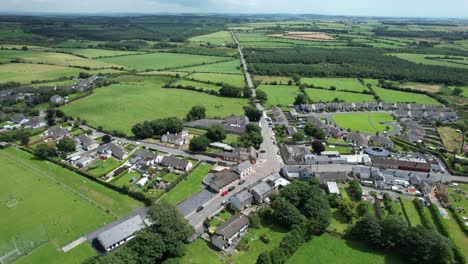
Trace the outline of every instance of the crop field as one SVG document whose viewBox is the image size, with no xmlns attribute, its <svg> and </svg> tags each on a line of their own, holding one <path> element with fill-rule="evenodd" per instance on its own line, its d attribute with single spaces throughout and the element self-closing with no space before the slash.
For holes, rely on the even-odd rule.
<svg viewBox="0 0 468 264">
<path fill-rule="evenodd" d="M 395 256 L 372 250 L 365 245 L 357 242 L 347 241 L 333 236 L 329 234 L 324 234 L 318 237 L 314 237 L 299 248 L 287 262 L 289 264 L 311 263 L 318 264 L 336 263 L 341 264 L 376 264 L 380 263 L 384 264 L 397 263 L 404 263 L 404 261 Z"/>
<path fill-rule="evenodd" d="M 203 35 L 195 37 L 189 39 L 190 41 L 195 42 L 209 43 L 217 45 L 222 45 L 232 43 L 233 41 L 232 37 L 229 31 L 218 31 L 220 32 L 210 33 L 212 34 Z"/>
<path fill-rule="evenodd" d="M 402 53 L 392 53 L 390 55 L 406 60 L 416 63 L 418 63 L 430 65 L 442 66 L 462 68 L 468 69 L 468 58 L 464 57 L 456 56 L 458 58 L 464 59 L 462 60 L 436 59 L 438 60 L 432 59 L 428 59 L 425 57 L 444 57 L 444 55 L 432 54 L 422 54 Z M 453 57 L 455 56 L 451 56 L 449 57 Z"/>
<path fill-rule="evenodd" d="M 61 77 L 67 77 L 78 76 L 79 72 L 85 71 L 84 70 L 75 68 L 64 67 L 49 65 L 35 64 L 13 63 L 0 65 L 0 79 L 4 82 L 16 81 L 25 84 L 35 80 L 54 80 Z"/>
<path fill-rule="evenodd" d="M 313 84 L 314 86 L 328 89 L 332 86 L 336 87 L 338 89 L 336 90 L 351 91 L 356 92 L 369 91 L 369 90 L 366 85 L 365 85 L 358 81 L 358 79 L 354 78 L 302 78 L 300 82 L 306 84 L 310 85 Z"/>
<path fill-rule="evenodd" d="M 381 98 L 383 102 L 390 102 L 394 103 L 401 102 L 409 102 L 407 103 L 414 102 L 420 104 L 425 104 L 440 105 L 440 103 L 434 99 L 424 94 L 419 94 L 401 91 L 386 89 L 381 88 L 377 87 L 373 87 L 377 95 Z"/>
<path fill-rule="evenodd" d="M 189 197 L 194 194 L 200 191 L 202 187 L 202 181 L 208 174 L 213 166 L 206 164 L 200 165 L 191 172 L 185 180 L 181 182 L 175 187 L 165 195 L 163 199 L 171 204 L 176 205 Z"/>
<path fill-rule="evenodd" d="M 200 82 L 184 79 L 180 79 L 175 82 L 174 85 L 191 86 L 196 88 L 200 88 L 205 90 L 209 90 L 220 91 L 218 90 L 222 87 L 212 84 L 208 84 Z"/>
<path fill-rule="evenodd" d="M 187 77 L 191 79 L 207 82 L 218 83 L 223 83 L 231 85 L 238 87 L 244 87 L 245 85 L 244 76 L 240 74 L 230 74 L 210 73 L 195 73 Z"/>
<path fill-rule="evenodd" d="M 380 123 L 383 122 L 390 122 L 394 120 L 390 114 L 382 113 L 355 113 L 357 114 L 337 114 L 332 116 L 332 118 L 337 125 L 337 126 L 354 131 L 358 131 L 364 133 L 370 134 L 374 134 L 377 132 L 382 133 L 383 131 L 387 131 L 387 125 Z"/>
<path fill-rule="evenodd" d="M 12 237 L 23 234 L 42 226 L 46 227 L 50 242 L 56 246 L 62 246 L 99 227 L 115 219 L 115 218 L 104 210 L 94 205 L 67 189 L 48 178 L 48 172 L 42 171 L 36 171 L 37 167 L 31 164 L 31 160 L 25 159 L 15 160 L 18 156 L 14 155 L 14 150 L 7 150 L 0 153 L 0 162 L 3 174 L 0 190 L 2 203 L 11 198 L 16 200 L 17 204 L 10 208 L 4 205 L 0 206 L 1 219 L 0 236 L 0 243 L 10 242 Z"/>
<path fill-rule="evenodd" d="M 208 117 L 223 117 L 231 115 L 241 115 L 243 112 L 243 106 L 247 104 L 247 99 L 218 97 L 199 92 L 170 88 L 161 88 L 170 79 L 166 77 L 155 77 L 125 76 L 121 79 L 117 79 L 122 83 L 95 90 L 95 94 L 71 103 L 62 107 L 63 111 L 71 116 L 87 120 L 92 125 L 97 126 L 102 125 L 105 129 L 114 130 L 118 130 L 130 135 L 132 126 L 136 123 L 159 118 L 170 117 L 175 117 L 184 118 L 187 112 L 195 105 L 203 104 L 206 108 Z"/>
<path fill-rule="evenodd" d="M 447 151 L 453 152 L 456 151 L 460 151 L 461 147 L 462 135 L 453 128 L 451 127 L 438 127 L 437 130 Z"/>
<path fill-rule="evenodd" d="M 112 57 L 117 56 L 130 55 L 141 54 L 141 52 L 129 51 L 106 50 L 102 49 L 85 49 L 73 48 L 69 49 L 61 48 L 63 49 L 58 49 L 58 51 L 67 52 L 78 55 L 86 57 L 91 59 L 95 58 L 104 57 Z"/>
<path fill-rule="evenodd" d="M 121 65 L 125 67 L 141 71 L 148 70 L 159 70 L 175 68 L 185 67 L 193 65 L 198 65 L 218 62 L 230 60 L 232 58 L 225 57 L 209 56 L 185 54 L 167 53 L 149 53 L 151 54 L 146 54 L 122 56 L 105 58 L 101 58 L 98 60 L 105 62 Z"/>
<path fill-rule="evenodd" d="M 240 66 L 240 61 L 236 59 L 235 60 L 231 60 L 223 62 L 209 64 L 198 66 L 189 67 L 181 68 L 177 69 L 177 71 L 187 72 L 208 73 L 219 73 L 238 74 L 242 74 L 242 72 Z"/>
<path fill-rule="evenodd" d="M 266 104 L 268 108 L 279 105 L 283 106 L 287 106 L 294 103 L 295 98 L 300 92 L 297 86 L 277 85 L 261 85 L 256 89 L 264 91 L 268 97 Z"/>
<path fill-rule="evenodd" d="M 336 91 L 320 89 L 308 88 L 305 90 L 309 98 L 314 102 L 332 102 L 336 98 L 345 102 L 370 102 L 374 101 L 374 97 L 372 95 L 355 93 L 340 91 Z"/>
</svg>

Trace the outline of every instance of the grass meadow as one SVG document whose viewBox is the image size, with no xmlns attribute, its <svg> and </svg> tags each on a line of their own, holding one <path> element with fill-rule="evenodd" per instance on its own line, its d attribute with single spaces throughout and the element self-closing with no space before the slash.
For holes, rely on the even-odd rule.
<svg viewBox="0 0 468 264">
<path fill-rule="evenodd" d="M 382 113 L 354 113 L 352 114 L 337 114 L 332 116 L 332 118 L 337 125 L 337 126 L 354 131 L 358 131 L 362 133 L 373 134 L 377 132 L 381 133 L 387 130 L 385 124 L 380 124 L 380 122 L 389 122 L 395 120 L 390 114 Z"/>
<path fill-rule="evenodd" d="M 221 31 L 213 33 L 199 36 L 197 36 L 189 39 L 189 41 L 194 42 L 209 43 L 217 45 L 222 45 L 232 43 L 233 41 L 232 37 L 229 31 Z"/>
<path fill-rule="evenodd" d="M 35 80 L 54 80 L 64 76 L 67 77 L 78 76 L 79 72 L 85 71 L 84 70 L 75 68 L 64 67 L 51 65 L 35 64 L 15 63 L 9 63 L 0 65 L 0 78 L 2 82 L 13 82 L 11 81 L 19 82 L 25 84 L 29 83 Z"/>
<path fill-rule="evenodd" d="M 369 89 L 355 78 L 303 78 L 302 77 L 301 82 L 302 83 L 310 85 L 312 84 L 317 87 L 327 88 L 328 89 L 332 86 L 336 86 L 337 90 L 350 91 L 356 92 L 369 91 Z"/>
<path fill-rule="evenodd" d="M 141 54 L 141 52 L 129 51 L 108 50 L 102 49 L 87 49 L 73 48 L 69 49 L 63 48 L 61 49 L 56 49 L 59 51 L 71 53 L 77 55 L 83 56 L 91 59 L 103 57 L 111 57 L 127 55 L 132 55 Z"/>
<path fill-rule="evenodd" d="M 231 85 L 238 87 L 242 87 L 241 88 L 245 86 L 244 76 L 240 74 L 233 74 L 213 73 L 195 73 L 188 76 L 189 79 L 200 80 L 198 81 L 217 83 L 223 83 Z"/>
<path fill-rule="evenodd" d="M 190 86 L 203 89 L 206 90 L 210 90 L 219 91 L 221 88 L 221 86 L 219 86 L 212 84 L 208 84 L 201 82 L 184 79 L 180 79 L 173 83 L 175 85 Z"/>
<path fill-rule="evenodd" d="M 402 53 L 391 53 L 393 54 L 388 54 L 392 56 L 393 56 L 416 63 L 431 65 L 441 66 L 452 67 L 463 68 L 468 69 L 467 61 L 467 57 L 455 56 L 449 56 L 452 57 L 463 58 L 464 60 L 460 61 L 466 64 L 464 64 L 454 63 L 449 60 L 440 60 L 428 59 L 425 57 L 443 57 L 446 55 L 430 54 L 424 54 Z M 458 62 L 458 59 L 457 61 L 454 62 Z"/>
<path fill-rule="evenodd" d="M 440 103 L 434 99 L 424 94 L 419 94 L 401 91 L 399 91 L 387 89 L 376 87 L 374 87 L 374 90 L 379 97 L 380 97 L 383 102 L 390 102 L 394 103 L 403 102 L 409 102 L 407 103 L 414 102 L 420 104 L 425 104 L 440 105 Z"/>
<path fill-rule="evenodd" d="M 256 89 L 264 91 L 267 95 L 268 99 L 265 105 L 269 108 L 275 106 L 281 105 L 282 106 L 286 106 L 294 103 L 296 97 L 300 92 L 298 86 L 276 85 L 261 85 Z"/>
<path fill-rule="evenodd" d="M 186 67 L 177 69 L 177 71 L 187 72 L 206 73 L 219 73 L 238 74 L 242 74 L 242 72 L 240 66 L 240 61 L 237 59 L 233 60 L 222 62 L 209 64 L 197 66 Z"/>
<path fill-rule="evenodd" d="M 313 102 L 332 102 L 336 98 L 345 102 L 370 102 L 374 101 L 374 97 L 371 95 L 365 94 L 353 93 L 341 91 L 336 91 L 320 89 L 307 88 L 305 91 L 309 97 Z"/>
</svg>

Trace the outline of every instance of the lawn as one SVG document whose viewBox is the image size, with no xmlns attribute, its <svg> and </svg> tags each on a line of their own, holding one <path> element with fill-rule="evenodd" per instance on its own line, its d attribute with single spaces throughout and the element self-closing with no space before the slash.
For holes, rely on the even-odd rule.
<svg viewBox="0 0 468 264">
<path fill-rule="evenodd" d="M 210 90 L 219 91 L 221 88 L 221 86 L 219 86 L 212 84 L 208 84 L 200 82 L 184 79 L 179 79 L 173 84 L 176 85 L 189 86 L 197 88 L 200 88 L 204 90 Z"/>
<path fill-rule="evenodd" d="M 414 227 L 418 225 L 422 225 L 420 217 L 416 208 L 415 207 L 414 203 L 412 201 L 402 198 L 401 197 L 400 201 L 402 205 L 404 213 L 405 215 L 406 213 L 406 217 L 409 222 L 410 226 L 412 226 Z"/>
<path fill-rule="evenodd" d="M 310 85 L 312 84 L 316 87 L 320 87 L 328 89 L 332 86 L 334 86 L 339 90 L 359 92 L 365 91 L 369 91 L 369 90 L 366 85 L 365 85 L 358 81 L 358 79 L 354 78 L 302 78 L 300 82 L 306 84 Z"/>
<path fill-rule="evenodd" d="M 209 64 L 198 66 L 186 67 L 177 69 L 177 71 L 190 72 L 212 73 L 219 73 L 238 74 L 242 74 L 242 72 L 240 66 L 240 61 L 237 59 L 233 60 L 222 62 Z"/>
<path fill-rule="evenodd" d="M 164 196 L 164 200 L 165 200 L 171 204 L 175 205 L 181 202 L 187 198 L 201 190 L 202 182 L 203 178 L 207 176 L 213 166 L 206 164 L 200 165 L 191 172 L 186 179 L 182 181 L 178 184 L 168 193 Z"/>
<path fill-rule="evenodd" d="M 136 123 L 159 118 L 174 117 L 184 118 L 189 110 L 196 105 L 203 105 L 207 108 L 207 117 L 223 117 L 231 115 L 239 115 L 243 114 L 243 106 L 247 104 L 247 99 L 241 98 L 233 98 L 219 97 L 199 92 L 162 87 L 170 79 L 166 77 L 125 76 L 118 79 L 121 83 L 96 90 L 94 94 L 66 105 L 61 108 L 67 115 L 80 118 L 86 120 L 93 126 L 102 126 L 108 130 L 118 130 L 130 135 L 132 126 Z"/>
<path fill-rule="evenodd" d="M 450 212 L 449 211 L 450 218 L 449 220 L 443 219 L 448 229 L 450 238 L 451 238 L 455 245 L 456 246 L 460 249 L 460 251 L 465 258 L 466 259 L 468 259 L 468 238 L 458 224 L 454 218 L 454 215 Z"/>
<path fill-rule="evenodd" d="M 141 174 L 137 172 L 127 172 L 125 173 L 117 178 L 118 179 L 113 180 L 113 184 L 120 187 L 127 186 L 131 184 L 131 179 L 133 178 L 137 179 L 140 178 Z"/>
<path fill-rule="evenodd" d="M 100 160 L 98 160 L 94 161 L 89 167 L 90 168 L 87 172 L 97 177 L 100 177 L 105 175 L 111 171 L 117 168 L 120 164 L 120 162 L 112 157 L 109 158 L 104 161 Z"/>
<path fill-rule="evenodd" d="M 0 64 L 0 79 L 4 82 L 11 82 L 13 81 L 23 83 L 29 83 L 35 80 L 53 80 L 57 79 L 61 77 L 67 77 L 78 76 L 79 72 L 83 72 L 85 70 L 74 68 L 64 67 L 49 65 L 37 64 L 15 63 L 10 63 L 6 64 Z"/>
<path fill-rule="evenodd" d="M 2 183 L 0 187 L 1 200 L 3 204 L 0 208 L 0 244 L 11 241 L 12 237 L 22 235 L 44 227 L 47 229 L 46 233 L 54 246 L 62 246 L 99 227 L 116 219 L 104 210 L 94 205 L 62 186 L 53 181 L 43 174 L 36 171 L 37 167 L 33 163 L 42 161 L 35 161 L 11 154 L 17 152 L 13 149 L 0 151 L 0 165 L 2 169 Z M 17 200 L 17 204 L 9 209 L 6 205 L 6 201 L 11 197 Z M 33 166 L 33 169 L 28 166 Z"/>
<path fill-rule="evenodd" d="M 387 89 L 376 87 L 373 88 L 377 95 L 381 98 L 383 102 L 393 102 L 391 103 L 405 102 L 412 103 L 412 102 L 420 104 L 425 104 L 440 105 L 440 103 L 434 99 L 424 94 L 419 94 L 401 91 Z"/>
<path fill-rule="evenodd" d="M 394 255 L 385 254 L 369 248 L 365 245 L 361 243 L 352 241 L 347 241 L 328 234 L 324 234 L 319 237 L 314 237 L 299 248 L 291 258 L 286 262 L 289 264 L 301 264 L 305 263 L 324 264 L 332 263 L 337 264 L 355 264 L 376 264 L 380 263 L 384 264 L 397 263 L 403 263 L 405 262 Z"/>
<path fill-rule="evenodd" d="M 93 59 L 93 58 L 106 57 L 110 57 L 126 55 L 130 55 L 141 54 L 141 52 L 129 51 L 108 50 L 100 49 L 83 49 L 75 48 L 71 49 L 61 48 L 63 49 L 59 49 L 59 51 L 67 52 Z"/>
<path fill-rule="evenodd" d="M 337 126 L 354 131 L 358 131 L 362 133 L 373 134 L 377 132 L 381 133 L 385 131 L 389 131 L 392 129 L 387 130 L 387 125 L 383 124 L 380 124 L 380 122 L 390 122 L 394 120 L 390 114 L 384 113 L 355 113 L 351 114 L 337 114 L 332 116 L 332 118 L 337 125 Z"/>
<path fill-rule="evenodd" d="M 198 36 L 190 38 L 189 41 L 193 42 L 212 43 L 210 44 L 221 45 L 228 44 L 233 42 L 232 36 L 231 35 L 229 31 L 220 31 L 214 33 Z"/>
<path fill-rule="evenodd" d="M 244 76 L 241 74 L 232 74 L 212 73 L 195 73 L 191 75 L 186 78 L 207 82 L 218 83 L 223 83 L 239 87 L 244 87 L 245 85 Z"/>
<path fill-rule="evenodd" d="M 340 91 L 336 91 L 320 89 L 307 88 L 305 91 L 309 97 L 313 102 L 332 102 L 336 98 L 345 102 L 369 102 L 374 101 L 374 97 L 372 95 L 355 93 L 346 92 Z"/>
<path fill-rule="evenodd" d="M 150 54 L 132 55 L 104 58 L 98 59 L 101 61 L 110 63 L 114 64 L 118 64 L 129 68 L 134 69 L 141 71 L 148 70 L 159 70 L 183 67 L 194 65 L 199 65 L 209 63 L 219 62 L 224 61 L 232 59 L 227 57 L 207 56 L 186 54 L 166 53 L 152 53 Z"/>
<path fill-rule="evenodd" d="M 37 264 L 41 263 L 54 264 L 60 264 L 64 263 L 71 264 L 81 264 L 87 259 L 93 256 L 97 255 L 96 251 L 93 249 L 88 241 L 85 242 L 70 251 L 66 253 L 61 252 L 50 243 L 45 244 L 35 250 L 28 255 L 23 257 L 16 262 L 16 264 Z"/>
<path fill-rule="evenodd" d="M 468 69 L 468 65 L 465 64 L 465 65 L 457 63 L 453 63 L 448 60 L 442 60 L 426 59 L 426 57 L 443 57 L 446 55 L 430 54 L 425 54 L 403 53 L 391 53 L 393 54 L 388 54 L 392 56 L 393 56 L 416 63 L 418 63 L 430 65 L 443 66 L 452 67 L 463 68 Z M 465 63 L 467 63 L 467 57 L 457 56 L 449 56 L 452 57 L 462 58 L 466 61 L 461 60 L 460 62 Z"/>
<path fill-rule="evenodd" d="M 300 92 L 297 86 L 277 85 L 261 85 L 256 89 L 264 91 L 267 95 L 268 99 L 266 105 L 268 108 L 279 105 L 283 106 L 287 106 L 294 103 L 296 97 Z"/>
<path fill-rule="evenodd" d="M 450 127 L 438 127 L 437 130 L 439 134 L 446 149 L 451 152 L 458 151 L 460 151 L 461 148 L 462 134 L 458 132 L 454 128 Z"/>
</svg>

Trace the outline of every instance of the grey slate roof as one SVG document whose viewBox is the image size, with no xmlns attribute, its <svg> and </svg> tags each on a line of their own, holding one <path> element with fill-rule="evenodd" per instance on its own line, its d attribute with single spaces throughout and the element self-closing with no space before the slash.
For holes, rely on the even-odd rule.
<svg viewBox="0 0 468 264">
<path fill-rule="evenodd" d="M 189 162 L 189 161 L 182 159 L 177 158 L 172 156 L 164 156 L 161 163 L 166 166 L 177 168 L 185 168 L 188 166 Z"/>
<path fill-rule="evenodd" d="M 251 167 L 252 167 L 252 163 L 251 165 L 250 161 L 244 161 L 240 163 L 237 166 L 237 171 L 240 172 L 246 170 Z"/>
<path fill-rule="evenodd" d="M 238 179 L 240 179 L 240 175 L 233 171 L 228 169 L 226 169 L 221 171 L 214 174 L 214 176 L 209 184 L 212 189 L 217 190 L 222 188 L 232 182 Z"/>
<path fill-rule="evenodd" d="M 216 234 L 224 236 L 226 238 L 230 238 L 232 237 L 244 227 L 250 224 L 249 220 L 247 216 L 242 214 L 237 214 L 232 217 L 227 221 L 220 225 L 216 230 Z"/>
<path fill-rule="evenodd" d="M 264 182 L 260 182 L 252 188 L 251 189 L 252 194 L 256 194 L 257 196 L 262 197 L 267 194 L 272 190 L 272 188 L 268 183 Z"/>
<path fill-rule="evenodd" d="M 106 249 L 119 242 L 131 236 L 145 227 L 144 223 L 138 215 L 137 215 L 99 234 L 97 237 L 98 240 Z"/>
<path fill-rule="evenodd" d="M 81 143 L 81 144 L 84 148 L 88 148 L 92 145 L 98 143 L 84 134 L 81 134 L 77 137 L 78 139 Z"/>
</svg>

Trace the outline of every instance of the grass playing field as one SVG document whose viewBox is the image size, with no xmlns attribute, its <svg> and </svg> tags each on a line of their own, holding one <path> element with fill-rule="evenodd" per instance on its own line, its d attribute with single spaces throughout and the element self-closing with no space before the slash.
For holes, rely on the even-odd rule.
<svg viewBox="0 0 468 264">
<path fill-rule="evenodd" d="M 195 42 L 209 43 L 217 45 L 222 45 L 232 43 L 233 41 L 232 37 L 229 31 L 221 31 L 217 32 L 205 35 L 197 36 L 189 39 L 190 41 Z"/>
<path fill-rule="evenodd" d="M 401 102 L 409 102 L 407 103 L 414 102 L 420 104 L 427 104 L 440 105 L 440 103 L 434 99 L 424 94 L 419 94 L 393 90 L 380 88 L 378 87 L 374 87 L 374 90 L 379 97 L 385 102 L 390 102 L 394 103 Z"/>
<path fill-rule="evenodd" d="M 213 73 L 223 73 L 238 74 L 242 74 L 242 72 L 240 66 L 240 61 L 236 59 L 235 60 L 231 60 L 229 61 L 210 64 L 198 66 L 189 67 L 181 68 L 177 69 L 177 71 L 190 72 Z"/>
<path fill-rule="evenodd" d="M 64 77 L 78 76 L 79 72 L 85 71 L 84 70 L 75 68 L 64 67 L 49 65 L 36 64 L 14 63 L 9 63 L 0 65 L 0 78 L 2 82 L 7 82 L 14 81 L 26 84 L 34 80 L 54 80 L 61 77 L 66 76 Z"/>
<path fill-rule="evenodd" d="M 81 264 L 87 259 L 98 254 L 96 252 L 87 241 L 66 253 L 61 252 L 50 243 L 45 244 L 32 252 L 26 256 L 19 259 L 15 264 L 38 264 L 42 263 L 53 264 L 61 264 L 65 263 L 70 264 Z"/>
<path fill-rule="evenodd" d="M 124 76 L 116 79 L 122 83 L 96 90 L 94 95 L 89 96 L 62 107 L 62 108 L 68 115 L 87 120 L 92 125 L 97 126 L 101 125 L 106 129 L 112 130 L 115 129 L 130 135 L 132 126 L 136 123 L 166 117 L 174 117 L 184 118 L 189 110 L 195 105 L 201 104 L 205 106 L 209 117 L 223 117 L 231 115 L 239 115 L 243 113 L 243 106 L 247 104 L 247 100 L 242 98 L 227 98 L 214 96 L 199 92 L 170 88 L 161 88 L 170 78 L 164 77 Z"/>
<path fill-rule="evenodd" d="M 187 77 L 190 79 L 198 80 L 206 82 L 219 83 L 223 83 L 231 85 L 238 87 L 244 87 L 245 85 L 244 76 L 240 74 L 232 74 L 212 73 L 195 73 Z"/>
<path fill-rule="evenodd" d="M 380 124 L 380 122 L 389 122 L 395 120 L 390 114 L 382 113 L 354 113 L 352 114 L 337 114 L 332 116 L 332 118 L 337 125 L 337 126 L 354 131 L 358 131 L 362 133 L 373 134 L 377 132 L 381 133 L 386 130 L 388 131 L 392 129 L 387 130 L 387 125 L 383 124 Z"/>
<path fill-rule="evenodd" d="M 328 90 L 331 86 L 335 86 L 338 90 L 349 91 L 360 92 L 365 91 L 369 91 L 365 84 L 360 83 L 356 78 L 303 78 L 302 77 L 301 82 L 302 83 L 310 85 L 312 84 L 317 87 L 327 88 Z"/>
<path fill-rule="evenodd" d="M 232 59 L 227 57 L 207 56 L 186 54 L 166 53 L 152 53 L 150 54 L 132 55 L 104 58 L 98 59 L 101 61 L 121 65 L 128 68 L 135 69 L 140 71 L 149 70 L 159 70 L 184 67 L 195 65 L 205 64 L 224 61 Z"/>
<path fill-rule="evenodd" d="M 298 86 L 276 85 L 261 85 L 256 89 L 264 91 L 267 95 L 268 99 L 265 105 L 269 108 L 277 105 L 285 106 L 293 104 L 296 97 L 300 92 Z"/>
<path fill-rule="evenodd" d="M 346 102 L 369 102 L 374 101 L 374 97 L 372 95 L 364 94 L 354 93 L 339 91 L 335 91 L 319 89 L 308 88 L 305 90 L 310 99 L 314 102 L 332 102 L 336 98 L 337 98 Z"/>
<path fill-rule="evenodd" d="M 319 237 L 314 237 L 299 248 L 287 262 L 289 264 L 300 264 L 304 263 L 325 264 L 331 263 L 344 264 L 376 264 L 380 263 L 384 264 L 397 263 L 404 263 L 404 261 L 393 255 L 377 252 L 360 243 L 341 239 L 328 234 L 324 234 Z"/>
<path fill-rule="evenodd" d="M 210 171 L 212 167 L 211 165 L 204 164 L 200 165 L 191 172 L 185 180 L 181 182 L 174 188 L 168 193 L 165 195 L 163 199 L 171 204 L 175 205 L 179 203 L 201 190 L 202 182 L 203 178 L 207 176 Z"/>
</svg>

